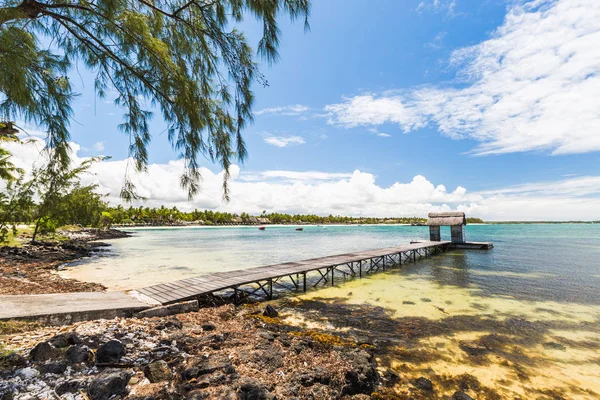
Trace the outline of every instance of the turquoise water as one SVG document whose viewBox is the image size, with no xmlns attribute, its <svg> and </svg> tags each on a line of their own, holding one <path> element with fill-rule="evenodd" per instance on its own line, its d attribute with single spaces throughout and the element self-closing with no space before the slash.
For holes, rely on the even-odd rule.
<svg viewBox="0 0 600 400">
<path fill-rule="evenodd" d="M 402 381 L 389 390 L 406 398 L 415 398 L 410 381 L 423 375 L 432 381 L 436 391 L 430 398 L 449 398 L 460 388 L 476 399 L 600 399 L 600 295 L 600 225 L 574 224 L 555 225 L 534 224 L 530 225 L 467 225 L 467 240 L 494 242 L 495 248 L 488 251 L 452 251 L 384 272 L 345 282 L 339 279 L 334 287 L 326 286 L 293 296 L 279 296 L 273 304 L 279 311 L 283 323 L 336 333 L 349 338 L 368 338 L 376 344 L 375 357 L 382 375 L 388 368 L 401 376 Z M 405 244 L 415 239 L 427 239 L 429 228 L 404 226 L 308 226 L 300 233 L 293 227 L 270 227 L 260 232 L 256 227 L 137 229 L 133 238 L 114 240 L 108 253 L 67 268 L 61 274 L 78 279 L 102 283 L 113 289 L 130 289 L 207 273 Z"/>
<path fill-rule="evenodd" d="M 300 233 L 290 226 L 270 226 L 263 232 L 254 227 L 190 228 L 154 228 L 130 229 L 135 235 L 131 238 L 114 240 L 109 251 L 102 256 L 89 259 L 65 270 L 62 274 L 78 279 L 103 283 L 113 289 L 127 289 L 219 271 L 246 268 L 348 252 L 394 246 L 407 243 L 416 239 L 428 239 L 428 228 L 407 226 L 306 226 Z M 488 294 L 513 296 L 521 299 L 548 300 L 594 304 L 600 304 L 600 225 L 588 224 L 532 224 L 528 225 L 466 225 L 467 240 L 494 242 L 494 250 L 455 252 L 435 258 L 419 267 L 417 272 L 441 284 L 463 286 L 474 285 Z M 449 228 L 442 231 L 443 239 L 449 238 Z M 435 268 L 442 264 L 451 268 Z"/>
</svg>

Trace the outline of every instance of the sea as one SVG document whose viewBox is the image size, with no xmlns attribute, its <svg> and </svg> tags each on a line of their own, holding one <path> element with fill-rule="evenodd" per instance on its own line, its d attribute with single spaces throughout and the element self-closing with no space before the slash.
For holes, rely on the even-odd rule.
<svg viewBox="0 0 600 400">
<path fill-rule="evenodd" d="M 361 338 L 368 337 L 375 342 L 377 360 L 382 376 L 398 376 L 399 381 L 388 389 L 408 398 L 422 398 L 412 381 L 423 376 L 433 383 L 435 398 L 453 395 L 457 390 L 475 398 L 600 399 L 600 224 L 533 224 L 471 224 L 466 227 L 466 240 L 494 242 L 492 250 L 455 250 L 363 279 L 341 281 L 334 287 L 323 287 L 280 300 L 284 323 Z M 393 225 L 327 226 L 304 226 L 301 232 L 293 226 L 268 226 L 263 232 L 254 227 L 160 227 L 129 229 L 133 237 L 109 241 L 112 246 L 99 255 L 66 266 L 59 273 L 65 277 L 104 284 L 110 290 L 127 290 L 213 272 L 246 268 L 350 252 L 396 246 L 428 238 L 428 227 Z M 442 229 L 442 240 L 450 238 L 449 229 Z"/>
</svg>

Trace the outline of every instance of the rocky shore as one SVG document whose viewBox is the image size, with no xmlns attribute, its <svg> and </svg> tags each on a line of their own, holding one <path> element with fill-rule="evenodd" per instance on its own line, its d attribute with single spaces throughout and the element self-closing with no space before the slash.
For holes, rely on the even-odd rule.
<svg viewBox="0 0 600 400">
<path fill-rule="evenodd" d="M 231 304 L 218 307 L 202 309 L 198 312 L 161 318 L 119 319 L 78 323 L 58 328 L 40 327 L 23 334 L 13 333 L 0 338 L 6 347 L 0 358 L 0 400 L 59 399 L 103 400 L 116 399 L 158 400 L 163 399 L 250 399 L 368 399 L 386 379 L 379 379 L 371 347 L 328 334 L 278 324 L 272 309 L 263 314 L 264 304 L 234 308 Z"/>
<path fill-rule="evenodd" d="M 99 284 L 82 282 L 62 278 L 54 271 L 66 262 L 70 262 L 102 252 L 109 244 L 100 241 L 104 240 L 122 238 L 131 236 L 126 232 L 113 229 L 105 230 L 88 228 L 75 231 L 61 233 L 61 240 L 44 240 L 26 243 L 19 247 L 12 247 L 8 246 L 0 247 L 0 294 L 31 294 L 92 291 L 102 291 L 106 288 Z"/>
</svg>

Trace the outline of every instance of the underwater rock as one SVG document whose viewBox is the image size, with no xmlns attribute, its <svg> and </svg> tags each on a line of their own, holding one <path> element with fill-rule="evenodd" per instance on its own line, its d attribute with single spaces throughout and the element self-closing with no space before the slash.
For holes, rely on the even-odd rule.
<svg viewBox="0 0 600 400">
<path fill-rule="evenodd" d="M 459 343 L 459 347 L 465 352 L 471 356 L 480 356 L 485 354 L 489 352 L 489 350 L 484 346 L 482 346 L 474 342 L 460 341 Z"/>
<path fill-rule="evenodd" d="M 461 391 L 458 391 L 454 393 L 452 397 L 452 400 L 473 400 L 473 398 L 465 393 Z"/>
<path fill-rule="evenodd" d="M 271 305 L 267 305 L 262 315 L 271 318 L 276 318 L 279 314 L 277 310 L 273 307 Z"/>
<path fill-rule="evenodd" d="M 412 382 L 414 386 L 418 388 L 419 389 L 427 391 L 432 391 L 433 389 L 433 383 L 428 379 L 424 377 L 419 377 Z"/>
</svg>

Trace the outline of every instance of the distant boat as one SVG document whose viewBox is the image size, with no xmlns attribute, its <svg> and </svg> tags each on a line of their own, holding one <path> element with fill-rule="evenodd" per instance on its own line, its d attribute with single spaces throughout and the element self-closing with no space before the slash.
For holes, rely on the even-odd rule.
<svg viewBox="0 0 600 400">
<path fill-rule="evenodd" d="M 296 228 L 296 231 L 303 231 L 303 228 L 299 227 L 300 228 Z"/>
<path fill-rule="evenodd" d="M 266 229 L 266 227 L 264 226 L 259 226 L 259 228 L 257 229 L 261 230 L 261 231 Z"/>
</svg>

